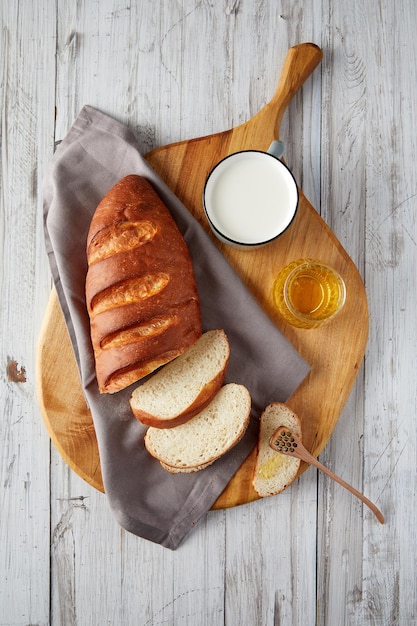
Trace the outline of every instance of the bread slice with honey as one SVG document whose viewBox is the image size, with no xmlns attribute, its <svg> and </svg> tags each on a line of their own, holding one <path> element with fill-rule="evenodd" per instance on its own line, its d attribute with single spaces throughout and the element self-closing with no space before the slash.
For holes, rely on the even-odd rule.
<svg viewBox="0 0 417 626">
<path fill-rule="evenodd" d="M 203 409 L 213 398 L 223 383 L 230 356 L 230 345 L 223 329 L 213 329 L 205 332 L 187 351 L 165 366 L 133 391 L 130 401 L 132 410 L 136 418 L 144 424 L 157 428 L 171 428 L 186 422 Z"/>
<path fill-rule="evenodd" d="M 269 440 L 279 426 L 285 426 L 301 439 L 301 423 L 297 415 L 285 404 L 276 402 L 267 406 L 261 416 L 258 444 L 257 459 L 252 483 L 256 492 L 262 497 L 275 495 L 281 492 L 294 481 L 297 476 L 300 465 L 300 460 L 275 451 L 269 446 Z"/>
<path fill-rule="evenodd" d="M 210 465 L 227 452 L 239 442 L 246 431 L 250 420 L 251 400 L 249 392 L 244 386 L 234 383 L 228 383 L 222 387 L 211 402 L 202 411 L 187 422 L 174 428 L 165 429 L 149 428 L 145 436 L 145 446 L 149 453 L 160 461 L 163 468 L 172 473 L 187 473 L 199 471 Z"/>
</svg>

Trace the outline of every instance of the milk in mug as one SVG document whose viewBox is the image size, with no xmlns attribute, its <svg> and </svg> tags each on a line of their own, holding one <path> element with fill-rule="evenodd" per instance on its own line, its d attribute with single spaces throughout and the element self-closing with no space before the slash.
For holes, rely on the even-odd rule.
<svg viewBox="0 0 417 626">
<path fill-rule="evenodd" d="M 214 231 L 230 241 L 250 245 L 256 245 L 270 241 L 285 230 L 293 219 L 298 201 L 297 186 L 291 173 L 285 165 L 271 154 L 257 151 L 243 151 L 226 157 L 213 169 L 206 183 L 204 195 L 204 205 L 207 216 Z"/>
</svg>

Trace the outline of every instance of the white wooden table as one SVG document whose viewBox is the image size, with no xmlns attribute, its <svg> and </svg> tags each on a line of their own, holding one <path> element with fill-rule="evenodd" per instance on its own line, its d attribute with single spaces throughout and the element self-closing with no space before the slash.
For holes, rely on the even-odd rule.
<svg viewBox="0 0 417 626">
<path fill-rule="evenodd" d="M 0 7 L 1 122 L 0 237 L 1 244 L 0 515 L 0 625 L 126 625 L 331 626 L 350 625 L 409 626 L 417 624 L 416 537 L 417 221 L 417 80 L 417 5 L 414 0 L 311 0 L 223 0 L 215 1 L 107 0 L 2 0 Z M 36 404 L 34 350 L 52 284 L 43 245 L 41 181 L 56 142 L 64 137 L 82 106 L 89 103 L 133 127 L 145 152 L 159 145 L 227 129 L 250 118 L 273 94 L 288 47 L 306 41 L 316 42 L 324 51 L 323 63 L 290 105 L 281 130 L 287 146 L 286 160 L 307 197 L 327 221 L 359 268 L 366 284 L 370 311 L 370 335 L 365 359 L 349 401 L 320 460 L 375 501 L 387 517 L 384 527 L 347 492 L 311 468 L 282 495 L 224 511 L 210 512 L 175 552 L 125 533 L 114 521 L 105 496 L 93 490 L 67 467 L 50 443 Z"/>
</svg>

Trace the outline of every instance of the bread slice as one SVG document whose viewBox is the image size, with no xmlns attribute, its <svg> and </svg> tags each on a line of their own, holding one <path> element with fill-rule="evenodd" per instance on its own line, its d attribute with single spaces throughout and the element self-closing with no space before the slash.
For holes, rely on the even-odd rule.
<svg viewBox="0 0 417 626">
<path fill-rule="evenodd" d="M 213 398 L 223 383 L 230 355 L 230 349 L 227 337 L 223 330 L 218 329 L 206 331 L 187 351 L 165 366 L 140 386 L 133 391 L 130 401 L 132 410 L 136 418 L 144 424 L 152 427 L 165 429 L 177 426 L 186 422 L 203 409 Z"/>
<path fill-rule="evenodd" d="M 269 440 L 280 425 L 285 426 L 301 438 L 301 423 L 297 415 L 284 404 L 276 402 L 269 405 L 261 415 L 257 459 L 252 483 L 257 493 L 262 497 L 271 496 L 279 493 L 295 480 L 300 466 L 300 460 L 275 451 L 269 446 Z"/>
<path fill-rule="evenodd" d="M 201 465 L 188 468 L 179 468 L 173 467 L 164 463 L 164 462 L 160 461 L 162 468 L 169 472 L 173 474 L 188 473 L 193 473 L 199 471 L 200 471 L 211 465 L 214 461 L 209 462 Z"/>
<path fill-rule="evenodd" d="M 243 436 L 249 424 L 251 404 L 250 394 L 244 386 L 234 383 L 229 383 L 222 387 L 208 406 L 186 423 L 174 428 L 164 429 L 148 428 L 145 437 L 145 446 L 149 453 L 160 461 L 163 468 L 173 473 L 188 473 L 198 471 L 208 466 L 231 449 Z"/>
</svg>

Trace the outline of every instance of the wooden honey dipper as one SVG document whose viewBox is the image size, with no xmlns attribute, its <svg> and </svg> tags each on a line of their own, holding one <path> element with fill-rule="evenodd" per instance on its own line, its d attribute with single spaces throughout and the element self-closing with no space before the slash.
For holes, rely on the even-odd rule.
<svg viewBox="0 0 417 626">
<path fill-rule="evenodd" d="M 381 512 L 370 500 L 323 465 L 314 457 L 310 454 L 301 442 L 301 440 L 285 426 L 280 426 L 274 433 L 270 439 L 269 444 L 272 449 L 285 455 L 295 457 L 316 467 L 353 494 L 361 500 L 364 504 L 368 506 L 375 515 L 380 523 L 384 524 L 384 518 Z"/>
</svg>

